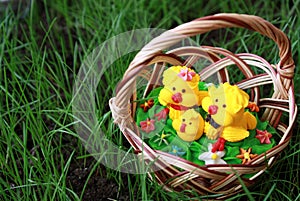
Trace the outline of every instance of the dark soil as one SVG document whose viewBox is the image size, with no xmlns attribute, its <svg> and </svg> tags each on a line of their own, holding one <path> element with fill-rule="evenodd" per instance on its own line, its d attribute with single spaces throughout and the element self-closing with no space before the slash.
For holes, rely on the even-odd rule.
<svg viewBox="0 0 300 201">
<path fill-rule="evenodd" d="M 123 188 L 119 189 L 119 184 L 113 181 L 106 178 L 105 177 L 106 174 L 105 169 L 101 164 L 93 174 L 88 178 L 91 171 L 96 161 L 92 159 L 87 160 L 85 165 L 78 163 L 72 163 L 69 170 L 69 173 L 66 179 L 69 186 L 79 197 L 84 191 L 82 199 L 84 201 L 113 200 L 129 200 L 129 194 L 128 190 Z M 127 176 L 122 173 L 122 180 L 125 181 L 127 180 Z M 87 184 L 85 190 L 83 189 L 86 182 Z"/>
<path fill-rule="evenodd" d="M 82 201 L 88 201 L 111 200 L 133 200 L 128 196 L 131 194 L 127 188 L 128 184 L 127 182 L 128 178 L 127 174 L 116 172 L 111 172 L 114 171 L 109 169 L 110 173 L 107 173 L 106 168 L 101 164 L 97 163 L 96 159 L 91 156 L 84 158 L 78 158 L 82 155 L 79 154 L 79 147 L 81 143 L 75 139 L 66 137 L 63 143 L 68 143 L 68 146 L 64 146 L 61 150 L 64 158 L 69 158 L 71 153 L 75 150 L 75 153 L 72 158 L 66 179 L 66 183 L 67 187 L 71 189 L 75 192 L 78 197 L 82 196 Z M 120 181 L 123 183 L 116 183 L 115 178 L 109 179 L 109 175 L 113 175 L 121 174 Z M 84 149 L 84 147 L 81 148 Z"/>
</svg>

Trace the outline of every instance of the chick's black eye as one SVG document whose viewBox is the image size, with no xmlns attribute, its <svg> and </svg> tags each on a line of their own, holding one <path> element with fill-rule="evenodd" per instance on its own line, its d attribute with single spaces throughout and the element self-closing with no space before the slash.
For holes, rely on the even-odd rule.
<svg viewBox="0 0 300 201">
<path fill-rule="evenodd" d="M 182 119 L 183 122 L 185 122 L 185 119 Z"/>
<path fill-rule="evenodd" d="M 218 99 L 215 99 L 215 102 L 218 102 Z"/>
<path fill-rule="evenodd" d="M 182 89 L 182 93 L 185 93 L 187 91 L 184 89 Z"/>
<path fill-rule="evenodd" d="M 192 122 L 189 122 L 189 125 L 192 125 Z"/>
<path fill-rule="evenodd" d="M 226 104 L 223 104 L 222 107 L 225 108 L 226 108 Z"/>
<path fill-rule="evenodd" d="M 174 87 L 171 89 L 174 91 L 177 89 Z"/>
</svg>

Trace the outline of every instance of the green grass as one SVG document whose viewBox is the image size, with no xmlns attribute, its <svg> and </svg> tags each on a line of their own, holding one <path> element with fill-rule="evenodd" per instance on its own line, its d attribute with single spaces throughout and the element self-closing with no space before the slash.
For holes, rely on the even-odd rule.
<svg viewBox="0 0 300 201">
<path fill-rule="evenodd" d="M 195 18 L 220 12 L 232 12 L 258 15 L 270 21 L 283 30 L 290 38 L 297 68 L 300 49 L 300 18 L 300 0 L 288 1 L 219 1 L 213 0 L 206 3 L 199 1 L 183 1 L 179 3 L 175 1 L 130 1 L 126 4 L 121 1 L 91 1 L 44 0 L 34 1 L 27 16 L 21 19 L 9 11 L 2 14 L 0 24 L 0 155 L 0 200 L 80 200 L 89 187 L 88 180 L 96 173 L 119 184 L 119 190 L 128 189 L 129 193 L 128 198 L 132 200 L 190 200 L 182 194 L 165 192 L 159 185 L 149 180 L 146 175 L 124 175 L 108 168 L 101 172 L 102 167 L 84 148 L 75 129 L 77 123 L 72 113 L 72 89 L 81 63 L 92 50 L 107 39 L 129 30 L 141 28 L 154 28 L 169 29 Z M 266 172 L 255 186 L 235 196 L 232 200 L 300 200 L 300 165 L 300 132 L 298 126 L 300 118 L 298 118 L 291 142 L 273 167 Z M 214 32 L 213 39 L 208 33 L 195 39 L 204 43 L 216 45 L 237 52 L 251 52 L 262 56 L 272 63 L 278 61 L 276 46 L 267 39 L 252 32 L 239 29 L 231 29 L 225 32 Z M 96 99 L 97 115 L 103 123 L 102 130 L 119 146 L 126 144 L 125 139 L 112 123 L 107 102 L 114 93 L 115 86 L 121 79 L 134 54 L 129 54 L 113 64 L 115 70 L 104 72 L 105 81 L 99 82 L 99 93 Z M 81 193 L 76 192 L 67 179 L 72 163 L 84 167 L 92 161 L 87 180 L 83 180 L 84 186 Z M 295 84 L 295 96 L 299 107 L 300 89 L 300 72 L 296 67 Z"/>
</svg>

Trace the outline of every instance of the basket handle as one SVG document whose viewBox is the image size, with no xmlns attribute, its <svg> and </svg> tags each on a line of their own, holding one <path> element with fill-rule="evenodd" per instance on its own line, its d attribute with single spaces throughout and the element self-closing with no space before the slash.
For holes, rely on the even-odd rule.
<svg viewBox="0 0 300 201">
<path fill-rule="evenodd" d="M 284 94 L 274 94 L 276 98 L 285 97 L 292 84 L 292 79 L 294 75 L 294 70 L 295 66 L 292 57 L 290 41 L 286 35 L 279 29 L 269 22 L 257 16 L 241 14 L 232 14 L 226 13 L 224 14 L 219 14 L 196 19 L 190 22 L 180 25 L 175 28 L 165 32 L 151 41 L 138 53 L 129 66 L 124 75 L 123 79 L 117 87 L 115 105 L 118 108 L 122 108 L 127 111 L 135 80 L 138 74 L 145 65 L 147 65 L 147 61 L 152 58 L 159 52 L 168 48 L 180 41 L 186 38 L 221 28 L 240 27 L 255 31 L 272 39 L 277 44 L 279 51 L 280 61 L 276 66 L 279 77 L 280 84 L 279 88 L 281 92 L 284 90 Z"/>
<path fill-rule="evenodd" d="M 292 57 L 290 41 L 286 35 L 279 29 L 269 22 L 257 16 L 241 14 L 216 14 L 218 15 L 209 16 L 201 18 L 194 20 L 199 22 L 204 21 L 208 21 L 213 22 L 209 26 L 205 32 L 221 28 L 236 27 L 240 27 L 255 31 L 270 38 L 278 45 L 279 51 L 280 60 L 277 66 L 278 73 L 283 77 L 291 79 L 293 78 L 295 65 Z"/>
</svg>

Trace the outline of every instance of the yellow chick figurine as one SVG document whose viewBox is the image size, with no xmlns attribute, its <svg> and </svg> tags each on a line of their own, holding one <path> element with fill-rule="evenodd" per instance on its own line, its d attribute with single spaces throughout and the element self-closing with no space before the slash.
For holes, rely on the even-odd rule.
<svg viewBox="0 0 300 201">
<path fill-rule="evenodd" d="M 159 94 L 158 99 L 161 105 L 166 106 L 166 110 L 161 111 L 165 113 L 169 112 L 170 119 L 176 119 L 180 118 L 181 114 L 185 111 L 189 109 L 194 106 L 201 105 L 202 99 L 207 95 L 207 91 L 198 91 L 198 84 L 200 80 L 200 76 L 193 70 L 185 66 L 173 66 L 164 71 L 162 80 L 164 87 Z"/>
<path fill-rule="evenodd" d="M 178 136 L 183 140 L 189 142 L 193 142 L 191 141 L 197 140 L 202 136 L 204 129 L 204 121 L 200 114 L 193 109 L 186 110 L 178 119 L 174 119 L 172 123 L 173 128 L 177 131 Z"/>
<path fill-rule="evenodd" d="M 204 131 L 209 139 L 218 139 L 218 141 L 214 144 L 212 148 L 212 152 L 218 151 L 222 151 L 224 147 L 226 141 L 232 142 L 236 142 L 244 139 L 250 135 L 248 129 L 254 129 L 257 123 L 256 119 L 250 112 L 245 112 L 245 108 L 248 106 L 249 100 L 249 95 L 235 85 L 231 85 L 227 82 L 216 87 L 212 84 L 208 89 L 208 96 L 202 100 L 202 106 L 205 111 L 208 112 Z"/>
</svg>

